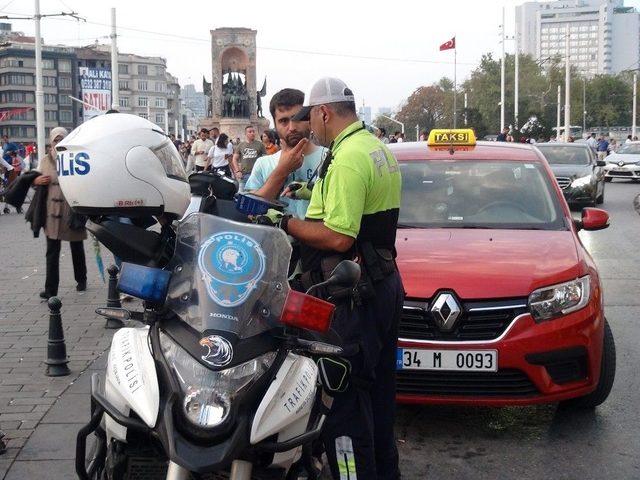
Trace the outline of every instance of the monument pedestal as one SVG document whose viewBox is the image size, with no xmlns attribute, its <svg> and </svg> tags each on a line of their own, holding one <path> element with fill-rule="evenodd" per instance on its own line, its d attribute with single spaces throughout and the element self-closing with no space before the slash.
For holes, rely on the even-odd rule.
<svg viewBox="0 0 640 480">
<path fill-rule="evenodd" d="M 200 128 L 205 128 L 209 129 L 216 127 L 223 133 L 227 134 L 231 140 L 235 141 L 236 138 L 240 138 L 241 142 L 245 140 L 245 128 L 250 125 L 254 126 L 257 134 L 255 138 L 259 140 L 263 131 L 269 129 L 269 121 L 265 118 L 256 118 L 252 119 L 246 118 L 206 118 L 201 121 Z"/>
</svg>

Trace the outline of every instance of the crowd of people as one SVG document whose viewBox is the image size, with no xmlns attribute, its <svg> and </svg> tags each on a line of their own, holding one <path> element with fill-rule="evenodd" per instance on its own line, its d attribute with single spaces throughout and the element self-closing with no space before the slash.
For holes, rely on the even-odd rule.
<svg viewBox="0 0 640 480">
<path fill-rule="evenodd" d="M 257 158 L 261 156 L 274 154 L 281 150 L 281 140 L 275 130 L 264 130 L 258 141 L 256 128 L 252 125 L 246 125 L 245 130 L 245 141 L 238 138 L 232 138 L 217 127 L 209 129 L 203 128 L 198 132 L 198 136 L 194 135 L 184 141 L 179 137 L 175 137 L 172 133 L 171 138 L 180 154 L 183 160 L 187 174 L 202 171 L 215 171 L 236 179 L 242 184 L 248 179 Z"/>
</svg>

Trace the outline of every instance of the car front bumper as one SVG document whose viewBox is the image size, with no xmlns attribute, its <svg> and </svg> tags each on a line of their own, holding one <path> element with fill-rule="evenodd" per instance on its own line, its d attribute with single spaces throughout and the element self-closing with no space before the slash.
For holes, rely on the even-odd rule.
<svg viewBox="0 0 640 480">
<path fill-rule="evenodd" d="M 604 168 L 605 177 L 607 178 L 640 179 L 640 166 L 635 164 L 620 166 L 616 164 L 607 164 Z"/>
<path fill-rule="evenodd" d="M 400 403 L 490 406 L 524 405 L 555 402 L 590 394 L 596 387 L 599 380 L 604 330 L 604 316 L 598 302 L 593 301 L 583 309 L 557 319 L 536 324 L 528 313 L 516 317 L 502 336 L 495 340 L 480 342 L 438 342 L 421 340 L 399 339 L 398 347 L 410 349 L 498 350 L 498 372 L 463 372 L 415 370 L 397 370 L 397 399 Z"/>
<path fill-rule="evenodd" d="M 597 183 L 590 183 L 585 185 L 574 187 L 570 185 L 562 190 L 564 196 L 567 202 L 571 205 L 589 203 L 594 202 L 596 199 Z"/>
</svg>

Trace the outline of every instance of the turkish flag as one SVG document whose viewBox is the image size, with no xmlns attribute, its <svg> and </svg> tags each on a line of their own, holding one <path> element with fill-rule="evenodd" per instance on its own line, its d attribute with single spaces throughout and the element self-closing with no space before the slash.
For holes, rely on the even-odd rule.
<svg viewBox="0 0 640 480">
<path fill-rule="evenodd" d="M 455 35 L 452 39 L 440 45 L 439 50 L 442 51 L 450 49 L 455 49 L 456 47 Z"/>
</svg>

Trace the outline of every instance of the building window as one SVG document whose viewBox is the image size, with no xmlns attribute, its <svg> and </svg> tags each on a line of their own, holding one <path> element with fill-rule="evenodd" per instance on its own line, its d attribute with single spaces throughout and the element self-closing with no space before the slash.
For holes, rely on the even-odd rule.
<svg viewBox="0 0 640 480">
<path fill-rule="evenodd" d="M 139 113 L 138 116 L 145 119 L 148 119 L 148 115 L 145 113 Z"/>
<path fill-rule="evenodd" d="M 55 87 L 56 85 L 56 77 L 52 77 L 44 76 L 43 79 L 43 86 L 46 87 Z"/>
<path fill-rule="evenodd" d="M 129 90 L 129 84 L 127 80 L 119 80 L 119 90 Z"/>
<path fill-rule="evenodd" d="M 45 110 L 45 121 L 57 121 L 57 111 Z"/>
<path fill-rule="evenodd" d="M 71 61 L 69 60 L 64 59 L 58 61 L 58 71 L 62 73 L 71 73 Z"/>
<path fill-rule="evenodd" d="M 4 59 L 0 59 L 0 68 L 9 67 L 22 67 L 25 65 L 24 64 L 23 60 L 20 60 L 16 58 L 2 58 Z"/>
<path fill-rule="evenodd" d="M 138 97 L 138 106 L 140 107 L 144 107 L 148 106 L 148 98 L 146 97 Z"/>
<path fill-rule="evenodd" d="M 158 92 L 164 92 L 165 90 L 165 83 L 163 82 L 155 82 L 155 91 Z"/>
<path fill-rule="evenodd" d="M 164 125 L 164 114 L 160 113 L 156 113 L 155 116 L 155 123 Z"/>
<path fill-rule="evenodd" d="M 119 106 L 122 107 L 129 107 L 129 97 L 120 97 L 119 100 Z"/>
<path fill-rule="evenodd" d="M 138 74 L 141 75 L 147 75 L 148 73 L 147 65 L 138 65 Z"/>
<path fill-rule="evenodd" d="M 71 89 L 72 85 L 71 78 L 69 77 L 59 77 L 59 87 L 62 89 Z"/>
<path fill-rule="evenodd" d="M 53 94 L 44 94 L 44 98 L 45 104 L 54 105 L 57 103 L 57 95 Z"/>
<path fill-rule="evenodd" d="M 161 97 L 156 97 L 155 102 L 155 106 L 158 108 L 165 108 L 166 106 L 165 99 Z"/>
<path fill-rule="evenodd" d="M 128 68 L 130 66 L 127 64 L 118 64 L 118 69 L 119 73 L 126 74 L 130 73 Z"/>
<path fill-rule="evenodd" d="M 63 123 L 72 123 L 73 119 L 72 112 L 67 110 L 61 110 L 60 113 L 60 122 Z"/>
<path fill-rule="evenodd" d="M 5 74 L 0 76 L 0 85 L 34 85 L 34 76 L 30 74 Z"/>
<path fill-rule="evenodd" d="M 58 104 L 61 105 L 71 105 L 72 103 L 71 99 L 68 95 L 64 94 L 60 94 L 58 97 Z"/>
<path fill-rule="evenodd" d="M 27 120 L 27 121 L 31 120 L 35 120 L 35 111 L 36 110 L 32 109 L 25 112 L 20 113 L 13 116 L 12 115 L 12 120 Z"/>
<path fill-rule="evenodd" d="M 147 91 L 148 89 L 148 85 L 147 81 L 143 81 L 139 80 L 138 83 L 138 90 L 143 91 Z"/>
<path fill-rule="evenodd" d="M 52 59 L 42 59 L 42 68 L 45 69 L 54 69 L 55 67 L 54 60 Z"/>
</svg>

